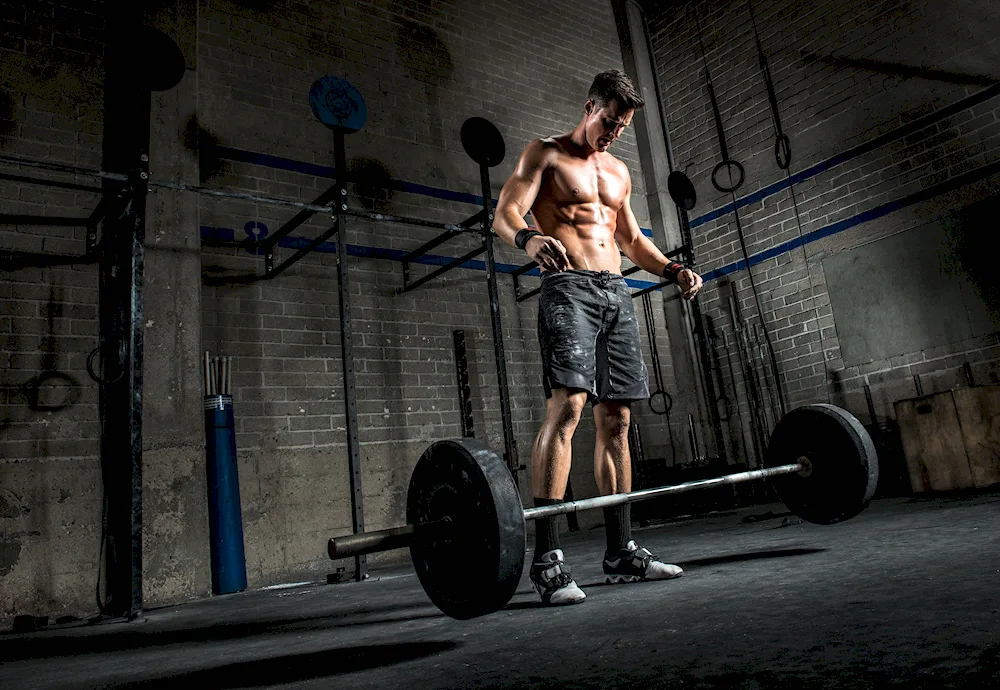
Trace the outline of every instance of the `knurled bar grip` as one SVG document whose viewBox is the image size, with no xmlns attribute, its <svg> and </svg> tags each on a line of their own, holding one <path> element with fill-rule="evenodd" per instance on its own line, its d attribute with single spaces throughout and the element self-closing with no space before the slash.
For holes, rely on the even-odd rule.
<svg viewBox="0 0 1000 690">
<path fill-rule="evenodd" d="M 697 480 L 680 484 L 573 501 L 547 506 L 526 509 L 523 513 L 525 521 L 584 510 L 614 506 L 692 490 L 739 483 L 758 479 L 799 472 L 806 468 L 801 462 L 773 467 L 754 470 L 703 480 Z M 344 558 L 363 553 L 370 553 L 406 547 L 410 545 L 418 529 L 416 525 L 409 524 L 401 527 L 331 538 L 328 544 L 328 552 L 331 559 Z M 421 531 L 447 525 L 449 521 L 418 526 Z"/>
</svg>

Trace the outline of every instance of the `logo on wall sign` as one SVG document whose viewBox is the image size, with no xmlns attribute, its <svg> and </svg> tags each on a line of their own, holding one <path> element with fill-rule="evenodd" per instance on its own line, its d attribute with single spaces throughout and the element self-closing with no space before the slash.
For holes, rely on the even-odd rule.
<svg viewBox="0 0 1000 690">
<path fill-rule="evenodd" d="M 268 235 L 269 231 L 268 227 L 263 222 L 255 221 L 248 221 L 243 228 L 248 238 L 244 242 L 248 253 L 255 255 L 262 255 L 266 253 L 266 250 L 258 246 L 263 239 Z"/>
<path fill-rule="evenodd" d="M 328 76 L 319 79 L 312 86 L 309 93 L 310 105 L 316 118 L 328 127 L 346 132 L 356 132 L 364 126 L 367 116 L 367 106 L 359 91 L 349 82 L 340 78 Z"/>
</svg>

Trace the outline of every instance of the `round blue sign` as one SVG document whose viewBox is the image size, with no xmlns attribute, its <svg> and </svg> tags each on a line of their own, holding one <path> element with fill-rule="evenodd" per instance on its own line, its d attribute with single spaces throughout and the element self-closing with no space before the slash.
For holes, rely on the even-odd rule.
<svg viewBox="0 0 1000 690">
<path fill-rule="evenodd" d="M 346 132 L 356 132 L 363 128 L 367 118 L 367 107 L 359 91 L 348 81 L 337 77 L 326 76 L 317 80 L 312 86 L 309 93 L 310 104 L 316 118 L 328 127 Z"/>
</svg>

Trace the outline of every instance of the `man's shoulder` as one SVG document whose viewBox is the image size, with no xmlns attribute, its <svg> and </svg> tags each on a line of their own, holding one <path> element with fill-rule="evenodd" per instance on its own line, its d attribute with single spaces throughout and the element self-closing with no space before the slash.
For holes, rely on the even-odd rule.
<svg viewBox="0 0 1000 690">
<path fill-rule="evenodd" d="M 605 158 L 606 163 L 614 166 L 617 171 L 624 176 L 630 176 L 628 165 L 620 159 L 608 152 L 602 154 Z"/>
</svg>

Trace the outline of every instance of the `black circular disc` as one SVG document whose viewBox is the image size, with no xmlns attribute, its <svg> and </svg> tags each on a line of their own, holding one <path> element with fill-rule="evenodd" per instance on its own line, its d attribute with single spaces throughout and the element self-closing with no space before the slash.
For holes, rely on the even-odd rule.
<svg viewBox="0 0 1000 690">
<path fill-rule="evenodd" d="M 464 122 L 460 134 L 462 145 L 469 156 L 479 164 L 493 167 L 500 164 L 505 156 L 505 144 L 502 136 L 498 129 L 487 119 L 480 117 L 471 117 Z"/>
<path fill-rule="evenodd" d="M 148 57 L 145 73 L 148 88 L 152 91 L 163 91 L 170 90 L 178 84 L 183 77 L 185 69 L 185 62 L 184 57 L 177 43 L 165 33 L 151 27 L 144 27 L 141 34 L 142 42 L 139 48 L 142 54 Z"/>
<path fill-rule="evenodd" d="M 718 191 L 727 193 L 736 191 L 743 184 L 745 177 L 745 171 L 742 165 L 738 162 L 734 160 L 724 160 L 717 165 L 713 170 L 711 178 L 713 185 Z"/>
<path fill-rule="evenodd" d="M 807 466 L 804 471 L 775 477 L 772 482 L 780 498 L 792 512 L 807 521 L 819 524 L 831 524 L 852 518 L 864 510 L 872 498 L 878 481 L 878 462 L 875 447 L 869 435 L 860 422 L 846 410 L 829 404 L 814 404 L 797 408 L 783 416 L 772 433 L 764 464 L 769 467 L 802 462 Z"/>
<path fill-rule="evenodd" d="M 411 546 L 411 557 L 421 584 L 432 601 L 448 616 L 464 620 L 494 612 L 504 607 L 514 595 L 523 571 L 525 544 L 525 524 L 521 500 L 510 472 L 498 455 L 477 440 L 466 439 L 435 442 L 425 451 L 416 465 L 410 482 L 407 500 L 407 522 L 416 525 L 450 519 L 451 529 L 419 531 Z"/>
<path fill-rule="evenodd" d="M 691 210 L 695 207 L 697 199 L 695 189 L 690 179 L 681 170 L 674 170 L 669 174 L 667 182 L 668 191 L 672 199 L 678 206 L 687 211 Z"/>
</svg>

